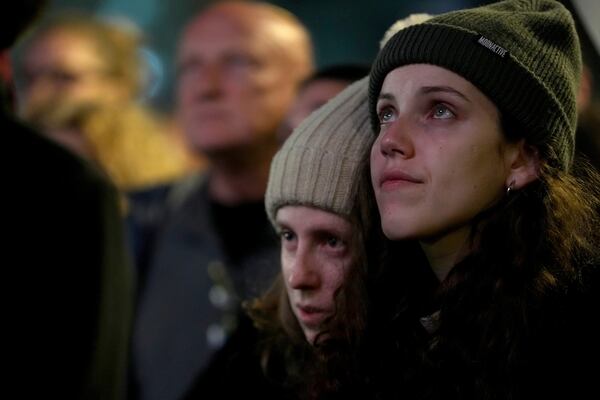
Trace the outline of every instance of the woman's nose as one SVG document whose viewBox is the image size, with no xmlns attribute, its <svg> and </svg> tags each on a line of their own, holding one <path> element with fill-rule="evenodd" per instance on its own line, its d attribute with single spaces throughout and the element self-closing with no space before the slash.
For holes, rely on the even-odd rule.
<svg viewBox="0 0 600 400">
<path fill-rule="evenodd" d="M 414 154 L 414 147 L 411 134 L 411 128 L 406 117 L 398 117 L 398 119 L 392 123 L 383 127 L 382 126 L 383 132 L 381 132 L 374 145 L 378 146 L 381 154 L 386 157 L 394 157 L 399 156 L 403 158 L 411 158 Z"/>
</svg>

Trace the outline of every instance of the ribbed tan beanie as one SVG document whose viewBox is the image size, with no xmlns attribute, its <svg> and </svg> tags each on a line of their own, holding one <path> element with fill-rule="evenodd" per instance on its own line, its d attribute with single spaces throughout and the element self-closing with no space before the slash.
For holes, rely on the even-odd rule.
<svg viewBox="0 0 600 400">
<path fill-rule="evenodd" d="M 265 199 L 265 204 L 268 215 L 273 225 L 278 208 L 287 205 L 301 205 L 314 207 L 346 216 L 350 215 L 354 204 L 356 184 L 360 173 L 360 164 L 366 153 L 370 151 L 373 138 L 370 129 L 367 91 L 369 78 L 365 77 L 351 85 L 312 114 L 297 127 L 275 156 L 271 164 L 270 174 Z"/>
</svg>

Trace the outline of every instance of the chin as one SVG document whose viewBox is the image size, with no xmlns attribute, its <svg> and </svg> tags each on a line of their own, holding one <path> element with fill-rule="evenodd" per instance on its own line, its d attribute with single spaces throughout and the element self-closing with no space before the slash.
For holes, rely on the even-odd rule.
<svg viewBox="0 0 600 400">
<path fill-rule="evenodd" d="M 414 238 L 415 234 L 411 230 L 407 229 L 408 224 L 402 221 L 397 220 L 385 221 L 382 220 L 382 229 L 385 236 L 390 240 L 396 241 L 399 240 L 404 240 Z"/>
</svg>

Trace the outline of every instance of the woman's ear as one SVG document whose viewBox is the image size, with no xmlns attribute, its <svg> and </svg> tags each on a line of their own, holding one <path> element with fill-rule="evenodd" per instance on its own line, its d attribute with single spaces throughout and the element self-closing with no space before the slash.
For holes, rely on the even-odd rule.
<svg viewBox="0 0 600 400">
<path fill-rule="evenodd" d="M 525 139 L 521 139 L 515 144 L 516 148 L 509 166 L 509 173 L 505 183 L 507 188 L 516 189 L 521 189 L 538 178 L 540 169 L 540 159 L 538 149 L 531 145 L 525 142 Z"/>
</svg>

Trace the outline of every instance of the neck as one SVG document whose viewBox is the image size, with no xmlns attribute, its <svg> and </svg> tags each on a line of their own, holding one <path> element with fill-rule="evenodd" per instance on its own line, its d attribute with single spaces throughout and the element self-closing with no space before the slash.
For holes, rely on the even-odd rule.
<svg viewBox="0 0 600 400">
<path fill-rule="evenodd" d="M 227 205 L 234 205 L 242 203 L 263 200 L 268 179 L 271 160 L 277 148 L 276 142 L 267 144 L 263 143 L 254 149 L 246 148 L 212 157 L 211 158 L 209 185 L 209 192 L 212 199 L 219 203 Z"/>
<path fill-rule="evenodd" d="M 463 259 L 470 249 L 469 245 L 470 227 L 466 226 L 434 239 L 421 241 L 420 244 L 428 260 L 430 266 L 440 282 L 444 280 L 455 264 Z"/>
</svg>

